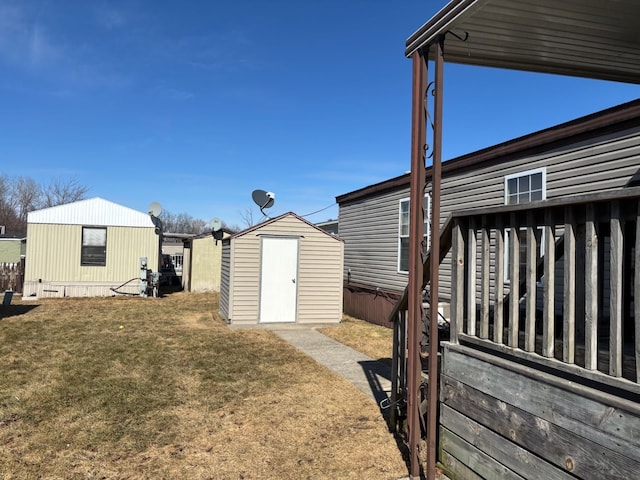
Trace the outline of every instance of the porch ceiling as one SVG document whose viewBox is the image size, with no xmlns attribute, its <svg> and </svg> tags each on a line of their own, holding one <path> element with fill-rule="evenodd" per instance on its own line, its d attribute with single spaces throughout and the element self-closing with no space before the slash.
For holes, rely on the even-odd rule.
<svg viewBox="0 0 640 480">
<path fill-rule="evenodd" d="M 408 57 L 416 50 L 433 43 L 438 36 L 448 31 L 460 36 L 469 35 L 466 43 L 450 35 L 446 36 L 444 58 L 448 62 L 583 77 L 640 84 L 640 0 L 452 0 L 407 40 L 405 53 Z M 432 60 L 436 49 L 430 49 L 429 55 Z"/>
</svg>

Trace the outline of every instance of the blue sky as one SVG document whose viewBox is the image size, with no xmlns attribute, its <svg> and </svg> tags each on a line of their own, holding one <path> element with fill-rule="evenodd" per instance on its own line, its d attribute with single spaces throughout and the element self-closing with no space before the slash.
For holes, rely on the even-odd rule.
<svg viewBox="0 0 640 480">
<path fill-rule="evenodd" d="M 0 10 L 0 174 L 30 177 L 43 184 L 52 178 L 73 179 L 89 188 L 88 197 L 98 196 L 144 212 L 153 200 L 172 213 L 184 213 L 206 220 L 218 216 L 228 224 L 241 226 L 249 208 L 255 220 L 262 219 L 250 196 L 254 189 L 272 190 L 277 196 L 271 215 L 292 211 L 302 215 L 333 205 L 336 196 L 401 174 L 409 169 L 411 62 L 404 57 L 404 40 L 447 2 L 440 0 L 352 0 L 262 1 L 58 0 L 2 0 Z M 640 86 L 450 65 L 446 65 L 443 158 L 451 158 L 640 97 Z M 337 217 L 336 205 L 307 218 L 315 222 Z"/>
</svg>

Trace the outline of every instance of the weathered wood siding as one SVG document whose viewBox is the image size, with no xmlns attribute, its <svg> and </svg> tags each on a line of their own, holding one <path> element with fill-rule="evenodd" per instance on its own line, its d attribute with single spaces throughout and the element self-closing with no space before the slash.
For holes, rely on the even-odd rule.
<svg viewBox="0 0 640 480">
<path fill-rule="evenodd" d="M 342 313 L 342 291 L 343 245 L 342 241 L 304 221 L 292 214 L 288 214 L 239 234 L 229 240 L 229 272 L 223 271 L 222 276 L 229 279 L 229 287 L 227 317 L 233 323 L 255 323 L 259 321 L 260 295 L 261 237 L 299 237 L 297 312 L 296 323 L 307 323 L 340 322 Z M 222 257 L 226 257 L 225 250 Z"/>
<path fill-rule="evenodd" d="M 231 318 L 231 313 L 229 309 L 230 303 L 230 285 L 232 281 L 231 274 L 232 271 L 231 266 L 231 245 L 229 240 L 222 242 L 221 257 L 221 276 L 219 302 L 219 313 L 223 319 L 228 320 Z"/>
<path fill-rule="evenodd" d="M 444 343 L 440 398 L 440 459 L 453 478 L 499 478 L 590 479 L 635 478 L 640 468 L 640 409 L 637 398 L 620 397 L 594 388 L 576 376 L 566 379 L 556 377 L 544 369 L 538 369 L 462 346 Z"/>
<path fill-rule="evenodd" d="M 106 266 L 81 266 L 82 225 L 28 224 L 24 295 L 37 294 L 38 284 L 47 283 L 68 287 L 50 293 L 72 296 L 84 296 L 112 294 L 108 286 L 115 287 L 130 280 L 139 278 L 140 270 L 140 257 L 147 257 L 149 269 L 158 272 L 159 239 L 153 228 L 107 226 Z M 95 284 L 98 288 L 85 288 Z"/>
</svg>

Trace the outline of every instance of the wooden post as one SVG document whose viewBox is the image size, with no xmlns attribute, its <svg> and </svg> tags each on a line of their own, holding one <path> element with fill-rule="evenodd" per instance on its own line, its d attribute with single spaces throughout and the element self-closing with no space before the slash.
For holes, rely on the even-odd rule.
<svg viewBox="0 0 640 480">
<path fill-rule="evenodd" d="M 572 206 L 566 206 L 565 211 L 564 240 L 564 252 L 563 307 L 563 361 L 572 364 L 575 362 L 575 304 L 576 295 L 575 291 L 576 285 L 576 228 L 573 210 Z"/>
<path fill-rule="evenodd" d="M 635 334 L 635 352 L 636 374 L 636 381 L 640 383 L 640 201 L 638 201 L 636 219 L 636 228 L 635 251 L 634 264 L 635 268 L 634 281 L 634 290 L 633 294 L 634 298 L 634 312 Z"/>
<path fill-rule="evenodd" d="M 504 310 L 504 228 L 502 216 L 497 218 L 496 227 L 495 271 L 495 285 L 494 308 L 494 331 L 493 338 L 495 343 L 502 344 L 503 340 L 503 336 L 504 320 L 503 316 Z"/>
<path fill-rule="evenodd" d="M 609 364 L 609 375 L 616 377 L 622 377 L 622 362 L 623 350 L 622 340 L 623 336 L 622 332 L 623 324 L 622 297 L 623 269 L 623 242 L 622 223 L 620 213 L 620 206 L 618 201 L 611 202 L 610 239 L 610 277 L 609 281 L 610 295 L 610 327 L 609 350 L 610 359 Z"/>
<path fill-rule="evenodd" d="M 554 357 L 555 337 L 555 306 L 554 302 L 555 298 L 555 231 L 552 210 L 547 208 L 545 212 L 545 225 L 544 229 L 545 235 L 544 243 L 545 247 L 544 257 L 543 318 L 543 337 L 542 354 L 546 357 Z"/>
<path fill-rule="evenodd" d="M 450 341 L 453 343 L 458 343 L 458 334 L 462 332 L 464 317 L 463 319 L 464 311 L 464 242 L 461 221 L 455 218 L 452 233 L 452 252 L 451 256 L 452 260 L 452 276 L 450 322 Z"/>
<path fill-rule="evenodd" d="M 533 212 L 527 211 L 527 227 L 526 280 L 526 309 L 525 332 L 525 350 L 531 353 L 535 351 L 536 298 L 537 288 L 536 272 L 537 260 L 537 248 L 536 227 L 534 223 Z"/>
<path fill-rule="evenodd" d="M 489 339 L 489 309 L 490 287 L 490 238 L 486 215 L 483 215 L 481 225 L 481 262 L 482 266 L 481 287 L 480 337 L 484 339 Z"/>
<path fill-rule="evenodd" d="M 585 239 L 585 368 L 596 371 L 598 358 L 597 343 L 598 315 L 598 291 L 597 287 L 598 283 L 597 279 L 598 265 L 598 242 L 595 219 L 595 209 L 593 204 L 588 204 L 586 208 Z"/>
<path fill-rule="evenodd" d="M 519 344 L 519 300 L 520 296 L 519 289 L 519 251 L 520 247 L 519 236 L 519 227 L 516 214 L 512 213 L 510 216 L 510 221 L 511 225 L 509 239 L 509 279 L 510 283 L 509 304 L 509 347 L 518 348 Z"/>
<path fill-rule="evenodd" d="M 467 318 L 466 333 L 472 335 L 476 335 L 476 309 L 477 281 L 476 277 L 477 267 L 477 241 L 475 223 L 475 219 L 471 218 L 469 220 L 467 234 L 467 286 L 466 290 L 467 302 Z"/>
</svg>

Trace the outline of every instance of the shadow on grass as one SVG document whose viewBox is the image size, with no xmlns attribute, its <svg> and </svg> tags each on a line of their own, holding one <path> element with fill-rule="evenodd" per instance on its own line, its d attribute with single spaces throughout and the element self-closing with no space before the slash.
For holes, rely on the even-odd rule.
<svg viewBox="0 0 640 480">
<path fill-rule="evenodd" d="M 396 406 L 391 406 L 386 408 L 382 405 L 390 405 L 391 402 L 390 393 L 385 390 L 379 378 L 383 378 L 388 381 L 392 381 L 391 366 L 391 359 L 385 358 L 383 359 L 357 362 L 362 368 L 369 384 L 373 395 L 380 408 L 383 417 L 387 425 L 388 429 L 393 435 L 399 450 L 408 469 L 410 468 L 410 452 L 404 435 L 392 424 L 390 416 L 390 410 Z"/>
<path fill-rule="evenodd" d="M 40 305 L 26 305 L 20 304 L 18 305 L 0 305 L 0 319 L 7 318 L 13 316 L 17 316 L 25 314 L 34 309 Z"/>
</svg>

